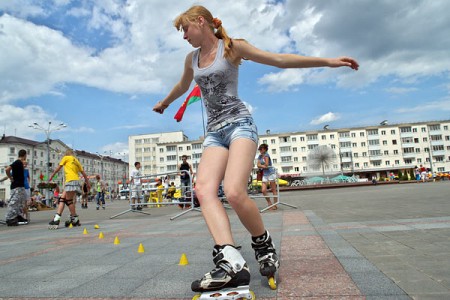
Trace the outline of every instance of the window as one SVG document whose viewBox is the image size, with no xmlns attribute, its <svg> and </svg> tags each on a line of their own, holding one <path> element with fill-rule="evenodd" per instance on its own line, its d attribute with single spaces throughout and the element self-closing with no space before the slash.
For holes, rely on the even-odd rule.
<svg viewBox="0 0 450 300">
<path fill-rule="evenodd" d="M 440 130 L 440 126 L 438 123 L 437 125 L 433 125 L 429 126 L 429 130 L 432 131 Z"/>
<path fill-rule="evenodd" d="M 417 163 L 419 163 L 419 165 L 422 161 L 422 159 L 421 158 L 417 158 Z"/>
<path fill-rule="evenodd" d="M 178 147 L 178 151 L 183 151 L 183 147 L 179 146 L 181 147 Z"/>
<path fill-rule="evenodd" d="M 379 143 L 380 145 L 379 140 L 370 140 L 368 141 L 369 145 L 374 146 L 375 145 L 379 145 Z"/>
<path fill-rule="evenodd" d="M 400 161 L 399 160 L 395 160 L 395 165 L 399 165 L 400 163 Z"/>
<path fill-rule="evenodd" d="M 395 135 L 396 133 L 396 131 L 395 130 L 391 130 L 391 135 Z"/>
<path fill-rule="evenodd" d="M 276 144 L 275 139 L 271 139 L 271 144 L 275 144 L 275 142 Z"/>
<path fill-rule="evenodd" d="M 416 148 L 415 151 L 416 153 L 420 153 L 420 148 Z"/>
<path fill-rule="evenodd" d="M 186 146 L 186 150 L 189 151 L 191 150 L 191 146 Z"/>
<path fill-rule="evenodd" d="M 426 137 L 424 137 L 423 140 L 423 142 L 428 142 L 428 138 Z"/>
<path fill-rule="evenodd" d="M 436 162 L 443 162 L 444 161 L 444 157 L 442 156 L 436 156 L 435 158 Z"/>
<path fill-rule="evenodd" d="M 448 130 L 448 126 L 446 125 L 444 125 L 444 130 L 448 131 L 446 130 Z"/>
<path fill-rule="evenodd" d="M 442 135 L 431 135 L 430 138 L 431 141 L 442 141 Z"/>
<path fill-rule="evenodd" d="M 362 156 L 365 157 L 367 156 L 367 152 L 362 152 Z"/>
<path fill-rule="evenodd" d="M 160 157 L 160 162 L 163 163 L 164 162 L 164 158 L 162 157 Z"/>
<path fill-rule="evenodd" d="M 371 130 L 367 130 L 367 135 L 378 135 L 378 129 L 369 129 Z"/>
<path fill-rule="evenodd" d="M 363 165 L 365 166 L 363 167 L 368 167 L 368 163 L 366 162 L 365 161 Z"/>
<path fill-rule="evenodd" d="M 307 167 L 305 165 L 303 168 L 304 173 L 305 172 L 307 171 Z"/>
<path fill-rule="evenodd" d="M 354 158 L 358 158 L 358 153 L 353 153 Z"/>
<path fill-rule="evenodd" d="M 267 140 L 264 139 L 262 142 L 263 144 L 267 144 Z"/>
<path fill-rule="evenodd" d="M 417 132 L 417 128 L 414 128 L 413 127 L 412 132 L 416 133 Z"/>
<path fill-rule="evenodd" d="M 167 146 L 166 148 L 168 152 L 172 151 L 176 151 L 176 146 Z"/>
<path fill-rule="evenodd" d="M 390 165 L 390 161 L 388 160 L 386 160 L 385 163 L 386 166 L 389 166 Z"/>
<path fill-rule="evenodd" d="M 351 146 L 351 142 L 341 142 L 339 143 L 341 148 L 350 148 Z"/>
<path fill-rule="evenodd" d="M 142 144 L 142 139 L 137 139 L 136 141 L 135 139 L 135 144 Z"/>
<path fill-rule="evenodd" d="M 407 164 L 412 164 L 412 159 L 404 159 L 404 163 Z"/>
<path fill-rule="evenodd" d="M 318 144 L 312 144 L 307 146 L 308 148 L 308 150 L 312 150 L 316 148 L 317 146 L 318 148 Z"/>
<path fill-rule="evenodd" d="M 354 138 L 356 137 L 356 133 L 352 132 L 354 133 L 351 133 L 351 137 Z"/>
<path fill-rule="evenodd" d="M 149 138 L 145 138 L 144 141 L 144 143 L 151 143 L 151 139 Z"/>
<path fill-rule="evenodd" d="M 369 150 L 369 155 L 372 156 L 380 156 L 381 154 L 381 150 Z"/>
<path fill-rule="evenodd" d="M 177 165 L 168 165 L 167 167 L 167 171 L 176 171 L 177 169 Z"/>
<path fill-rule="evenodd" d="M 340 138 L 346 138 L 350 137 L 350 132 L 340 132 L 339 135 Z"/>
<path fill-rule="evenodd" d="M 175 155 L 168 155 L 167 157 L 167 161 L 172 161 L 177 160 L 177 156 Z"/>
<path fill-rule="evenodd" d="M 392 140 L 392 144 L 395 145 L 397 145 L 397 141 L 396 140 Z"/>
<path fill-rule="evenodd" d="M 384 150 L 384 155 L 387 155 L 385 156 L 389 155 L 389 151 L 388 150 Z"/>
<path fill-rule="evenodd" d="M 310 141 L 318 140 L 318 135 L 316 134 L 308 134 L 307 136 L 307 140 Z"/>
<path fill-rule="evenodd" d="M 384 139 L 382 143 L 384 144 L 382 145 L 387 145 L 389 143 L 385 140 Z"/>
<path fill-rule="evenodd" d="M 292 142 L 296 142 L 297 141 L 296 137 L 293 137 L 292 140 Z"/>
<path fill-rule="evenodd" d="M 294 162 L 298 162 L 298 157 L 294 157 Z"/>
<path fill-rule="evenodd" d="M 280 137 L 280 142 L 281 142 L 285 143 L 290 141 L 290 137 Z"/>
<path fill-rule="evenodd" d="M 412 127 L 401 127 L 400 130 L 401 133 L 408 133 L 412 131 L 411 128 Z"/>
<path fill-rule="evenodd" d="M 366 142 L 361 142 L 361 147 L 366 147 Z"/>
<path fill-rule="evenodd" d="M 359 168 L 360 164 L 359 166 L 359 163 L 355 163 L 355 168 Z"/>
<path fill-rule="evenodd" d="M 373 166 L 380 166 L 381 165 L 381 161 L 376 161 L 372 162 Z"/>
<path fill-rule="evenodd" d="M 300 141 L 305 141 L 305 137 L 300 137 Z"/>
<path fill-rule="evenodd" d="M 277 163 L 277 159 L 272 159 L 273 163 L 276 164 Z"/>
<path fill-rule="evenodd" d="M 424 127 L 422 127 L 421 130 L 421 132 L 426 132 L 426 128 Z"/>
<path fill-rule="evenodd" d="M 292 150 L 293 152 L 297 152 L 298 151 L 297 147 L 293 147 Z"/>
<path fill-rule="evenodd" d="M 295 172 L 299 172 L 299 167 L 295 167 L 294 170 Z"/>
<path fill-rule="evenodd" d="M 444 149 L 444 145 L 434 145 L 433 147 L 432 145 L 432 150 L 435 151 L 443 151 Z"/>
<path fill-rule="evenodd" d="M 307 161 L 307 157 L 305 156 L 303 156 L 302 159 L 303 162 L 306 162 Z"/>
<path fill-rule="evenodd" d="M 414 153 L 415 149 L 412 147 L 405 147 L 407 148 L 403 148 L 403 153 Z"/>
<path fill-rule="evenodd" d="M 356 148 L 357 147 L 357 143 L 352 143 L 352 147 Z"/>
<path fill-rule="evenodd" d="M 271 150 L 272 154 L 276 154 L 276 149 L 273 149 Z"/>
<path fill-rule="evenodd" d="M 159 148 L 159 152 L 162 153 L 164 152 L 164 148 Z M 136 152 L 137 152 L 137 151 L 136 150 Z"/>
<path fill-rule="evenodd" d="M 394 155 L 398 155 L 398 150 L 395 150 L 393 151 Z"/>
<path fill-rule="evenodd" d="M 322 140 L 326 140 L 326 135 L 322 135 L 321 138 Z"/>
<path fill-rule="evenodd" d="M 386 135 L 386 131 L 384 130 L 382 130 L 381 133 L 381 135 Z"/>
<path fill-rule="evenodd" d="M 301 147 L 301 151 L 304 152 L 306 152 L 306 147 Z"/>
<path fill-rule="evenodd" d="M 202 149 L 202 144 L 200 143 L 196 143 L 198 144 L 192 144 L 192 149 L 195 150 Z"/>
<path fill-rule="evenodd" d="M 334 139 L 335 137 L 335 135 L 334 134 L 330 134 L 330 139 Z"/>
<path fill-rule="evenodd" d="M 364 132 L 360 132 L 360 137 L 364 137 L 365 136 Z"/>
<path fill-rule="evenodd" d="M 402 143 L 413 143 L 413 138 L 411 137 L 403 137 L 405 138 L 401 138 Z"/>
<path fill-rule="evenodd" d="M 202 153 L 193 153 L 192 158 L 195 159 L 200 159 L 202 155 Z"/>
<path fill-rule="evenodd" d="M 281 161 L 284 162 L 291 162 L 292 161 L 292 157 L 290 156 L 283 156 L 285 157 L 281 157 Z"/>
<path fill-rule="evenodd" d="M 281 153 L 285 152 L 289 152 L 291 151 L 291 147 L 289 146 L 282 146 L 284 147 L 280 147 L 280 151 Z"/>
</svg>

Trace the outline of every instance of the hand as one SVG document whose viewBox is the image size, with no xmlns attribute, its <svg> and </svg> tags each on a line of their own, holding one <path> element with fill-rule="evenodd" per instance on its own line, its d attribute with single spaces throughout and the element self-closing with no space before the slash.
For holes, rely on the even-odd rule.
<svg viewBox="0 0 450 300">
<path fill-rule="evenodd" d="M 338 57 L 340 58 L 335 58 L 330 60 L 330 65 L 328 66 L 334 68 L 339 67 L 349 67 L 355 70 L 358 70 L 359 66 L 358 62 L 354 59 L 350 57 Z"/>
<path fill-rule="evenodd" d="M 157 112 L 158 113 L 163 114 L 164 110 L 169 106 L 164 104 L 160 101 L 153 107 L 153 111 Z"/>
</svg>

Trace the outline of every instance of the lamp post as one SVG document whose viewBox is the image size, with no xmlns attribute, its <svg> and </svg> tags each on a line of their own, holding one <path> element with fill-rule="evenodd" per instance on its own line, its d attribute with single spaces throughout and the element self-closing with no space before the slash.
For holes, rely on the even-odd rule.
<svg viewBox="0 0 450 300">
<path fill-rule="evenodd" d="M 63 123 L 61 123 L 55 126 L 52 126 L 52 122 L 50 120 L 47 125 L 48 126 L 44 127 L 39 124 L 35 122 L 31 125 L 29 125 L 29 127 L 34 129 L 39 130 L 44 132 L 46 136 L 47 152 L 47 160 L 46 171 L 47 181 L 49 178 L 50 158 L 50 136 L 52 132 L 59 130 L 63 128 L 67 127 L 67 125 Z M 47 192 L 47 199 L 50 200 L 49 193 L 48 189 Z"/>
</svg>

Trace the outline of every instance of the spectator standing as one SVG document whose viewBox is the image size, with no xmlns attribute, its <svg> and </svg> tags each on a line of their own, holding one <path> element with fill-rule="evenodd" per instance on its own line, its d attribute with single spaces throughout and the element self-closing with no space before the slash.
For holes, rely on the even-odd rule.
<svg viewBox="0 0 450 300">
<path fill-rule="evenodd" d="M 26 156 L 27 158 L 26 150 L 22 149 L 18 151 L 18 159 L 16 160 L 10 165 L 5 169 L 6 175 L 11 181 L 11 194 L 6 214 L 6 222 L 7 226 L 18 226 L 20 222 L 29 222 L 22 215 L 27 199 L 25 188 L 24 162 L 26 162 Z"/>
</svg>

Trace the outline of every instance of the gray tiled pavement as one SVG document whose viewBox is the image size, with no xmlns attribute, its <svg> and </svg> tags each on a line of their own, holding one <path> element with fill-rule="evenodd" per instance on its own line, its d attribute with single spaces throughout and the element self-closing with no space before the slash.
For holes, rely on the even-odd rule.
<svg viewBox="0 0 450 300">
<path fill-rule="evenodd" d="M 277 211 L 264 213 L 263 218 L 281 254 L 281 260 L 284 277 L 280 274 L 278 291 L 270 290 L 265 281 L 260 278 L 249 242 L 249 235 L 238 221 L 233 211 L 229 210 L 236 242 L 243 246 L 242 252 L 249 264 L 252 274 L 251 288 L 259 299 L 410 299 L 450 299 L 450 181 L 436 183 L 383 185 L 333 189 L 289 191 L 281 193 L 282 201 L 299 206 L 298 211 L 281 205 Z M 193 211 L 173 221 L 168 219 L 181 211 L 175 206 L 147 209 L 151 216 L 129 213 L 114 219 L 109 217 L 127 209 L 126 201 L 114 201 L 105 210 L 96 211 L 93 205 L 87 210 L 78 209 L 83 225 L 77 228 L 48 231 L 45 226 L 55 211 L 31 212 L 31 225 L 12 228 L 0 225 L 0 298 L 127 298 L 164 299 L 191 299 L 190 283 L 212 268 L 211 253 L 212 242 L 200 213 Z M 333 260 L 356 288 L 338 291 L 339 283 L 333 291 L 325 289 L 326 284 L 332 285 L 331 279 L 322 286 L 304 285 L 308 278 L 328 278 L 322 270 L 313 268 L 314 264 L 325 261 L 326 250 L 330 252 Z M 302 248 L 288 242 L 303 239 L 316 243 L 313 256 L 303 257 L 301 253 L 305 253 L 314 245 L 305 243 Z M 311 269 L 289 269 L 289 263 L 304 261 Z M 190 263 L 186 266 L 177 265 L 183 252 Z M 342 273 L 333 273 L 329 278 L 343 278 Z M 145 248 L 145 253 L 137 253 L 140 242 Z M 120 245 L 113 245 L 116 235 L 120 240 Z M 256 202 L 262 208 L 265 201 L 260 199 Z M 317 241 L 321 241 L 326 248 L 319 248 Z M 97 238 L 100 231 L 105 235 L 104 239 Z M 306 222 L 294 222 L 304 217 Z M 89 234 L 82 234 L 85 227 Z M 96 223 L 101 229 L 93 229 Z M 4 216 L 4 207 L 0 212 Z"/>
</svg>

